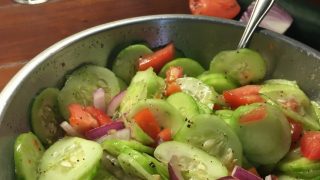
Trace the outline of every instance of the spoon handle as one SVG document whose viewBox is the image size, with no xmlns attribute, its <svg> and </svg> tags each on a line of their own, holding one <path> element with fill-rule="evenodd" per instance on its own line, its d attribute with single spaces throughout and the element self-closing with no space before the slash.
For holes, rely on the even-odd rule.
<svg viewBox="0 0 320 180">
<path fill-rule="evenodd" d="M 245 30 L 238 45 L 238 49 L 245 48 L 253 33 L 256 28 L 267 13 L 270 9 L 275 1 L 276 0 L 257 0 L 254 6 L 253 11 L 246 26 Z"/>
</svg>

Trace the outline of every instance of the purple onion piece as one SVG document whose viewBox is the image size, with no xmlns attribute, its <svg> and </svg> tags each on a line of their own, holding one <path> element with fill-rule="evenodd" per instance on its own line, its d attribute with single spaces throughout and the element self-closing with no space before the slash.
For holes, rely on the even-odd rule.
<svg viewBox="0 0 320 180">
<path fill-rule="evenodd" d="M 105 92 L 103 88 L 98 88 L 93 94 L 93 103 L 94 107 L 103 111 L 104 113 L 106 109 L 105 98 Z"/>
<path fill-rule="evenodd" d="M 107 114 L 112 117 L 113 115 L 120 105 L 121 102 L 123 98 L 126 93 L 126 90 L 121 92 L 120 93 L 113 97 L 109 104 L 107 108 Z"/>
<path fill-rule="evenodd" d="M 261 22 L 259 26 L 282 34 L 292 25 L 293 19 L 285 10 L 275 3 L 271 8 L 267 14 Z M 249 19 L 254 7 L 255 1 L 253 1 L 248 7 L 246 11 L 245 11 L 240 19 L 241 22 L 248 22 Z"/>
<path fill-rule="evenodd" d="M 184 180 L 184 179 L 178 166 L 177 158 L 176 156 L 172 156 L 168 164 L 169 178 L 171 180 Z"/>
<path fill-rule="evenodd" d="M 260 177 L 259 177 L 252 173 L 246 170 L 239 166 L 235 166 L 231 174 L 231 176 L 238 178 L 240 180 L 264 180 Z"/>
<path fill-rule="evenodd" d="M 226 176 L 222 177 L 217 179 L 218 180 L 240 180 L 238 178 L 231 176 Z"/>
<path fill-rule="evenodd" d="M 101 143 L 106 140 L 109 139 L 127 140 L 129 140 L 131 139 L 131 132 L 129 128 L 125 128 L 123 129 L 122 129 L 110 134 L 109 133 L 97 139 L 96 138 L 96 142 Z"/>
<path fill-rule="evenodd" d="M 97 139 L 105 135 L 111 130 L 119 130 L 125 128 L 124 123 L 121 121 L 117 121 L 110 123 L 90 130 L 85 133 L 85 137 L 88 139 L 93 140 Z"/>
</svg>

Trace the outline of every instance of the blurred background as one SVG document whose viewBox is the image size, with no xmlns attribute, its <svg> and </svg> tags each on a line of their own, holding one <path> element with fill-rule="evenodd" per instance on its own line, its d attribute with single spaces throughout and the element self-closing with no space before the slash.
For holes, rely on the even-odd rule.
<svg viewBox="0 0 320 180">
<path fill-rule="evenodd" d="M 158 14 L 190 14 L 189 4 L 189 0 L 49 0 L 45 3 L 33 5 L 18 4 L 11 0 L 0 0 L 0 91 L 16 72 L 31 59 L 45 49 L 56 42 L 68 36 L 85 29 L 94 26 L 104 23 L 131 17 Z M 284 35 L 286 35 L 302 42 L 320 51 L 320 0 L 278 0 L 278 4 L 282 6 L 293 18 L 293 23 Z M 252 1 L 253 0 L 237 0 L 241 8 L 239 14 L 233 19 L 238 20 Z"/>
</svg>

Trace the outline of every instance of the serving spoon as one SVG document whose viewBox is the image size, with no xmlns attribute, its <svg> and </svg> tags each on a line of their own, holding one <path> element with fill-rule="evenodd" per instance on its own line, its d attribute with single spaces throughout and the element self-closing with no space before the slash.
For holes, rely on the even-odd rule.
<svg viewBox="0 0 320 180">
<path fill-rule="evenodd" d="M 245 48 L 249 40 L 251 39 L 252 35 L 256 28 L 260 23 L 272 6 L 274 4 L 275 0 L 257 0 L 255 4 L 251 15 L 245 29 L 244 33 L 243 33 L 239 43 L 237 49 L 240 49 Z"/>
</svg>

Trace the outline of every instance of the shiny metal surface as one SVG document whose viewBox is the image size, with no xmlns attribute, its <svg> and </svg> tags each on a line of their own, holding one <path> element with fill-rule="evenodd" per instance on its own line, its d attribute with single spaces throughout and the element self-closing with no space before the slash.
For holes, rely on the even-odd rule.
<svg viewBox="0 0 320 180">
<path fill-rule="evenodd" d="M 9 180 L 14 178 L 13 150 L 13 144 L 16 136 L 20 133 L 29 131 L 28 114 L 29 110 L 29 106 L 34 96 L 42 89 L 46 87 L 61 87 L 65 79 L 65 75 L 69 73 L 77 67 L 85 63 L 92 63 L 110 67 L 116 50 L 131 43 L 144 41 L 155 47 L 172 42 L 189 57 L 198 60 L 203 66 L 207 67 L 213 56 L 221 50 L 232 49 L 236 47 L 239 40 L 244 29 L 244 25 L 238 22 L 205 17 L 186 15 L 158 15 L 156 16 L 140 17 L 109 23 L 94 27 L 71 36 L 53 45 L 41 53 L 32 60 L 23 68 L 19 72 L 9 83 L 3 90 L 0 97 L 0 180 L 4 179 Z M 254 34 L 252 39 L 248 47 L 259 51 L 267 61 L 268 69 L 268 77 L 277 78 L 284 78 L 292 80 L 297 80 L 298 84 L 303 88 L 312 99 L 319 100 L 320 84 L 320 53 L 298 42 L 278 34 L 263 30 Z"/>
<path fill-rule="evenodd" d="M 244 32 L 242 36 L 238 45 L 238 49 L 243 48 L 245 48 L 252 35 L 256 28 L 260 23 L 263 19 L 267 13 L 271 8 L 275 1 L 276 0 L 257 0 L 255 4 L 251 15 L 247 24 Z"/>
</svg>

